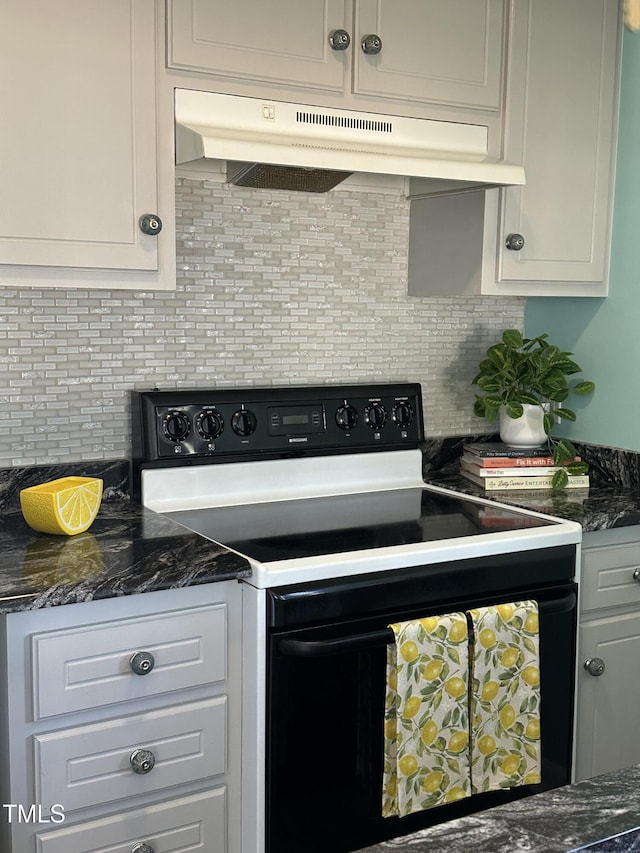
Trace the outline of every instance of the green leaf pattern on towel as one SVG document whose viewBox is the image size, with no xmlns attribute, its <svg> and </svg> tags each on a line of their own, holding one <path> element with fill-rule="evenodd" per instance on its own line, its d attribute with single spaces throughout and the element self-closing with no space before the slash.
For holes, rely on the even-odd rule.
<svg viewBox="0 0 640 853">
<path fill-rule="evenodd" d="M 384 816 L 403 815 L 467 797 L 471 794 L 469 764 L 469 722 L 468 709 L 469 667 L 467 621 L 464 613 L 452 613 L 447 615 L 391 625 L 397 640 L 387 648 L 387 689 L 385 713 L 385 751 L 382 812 Z"/>
<path fill-rule="evenodd" d="M 451 613 L 391 625 L 396 641 L 387 647 L 386 691 L 384 725 L 384 760 L 382 805 L 382 816 L 402 816 L 491 790 L 541 782 L 539 633 L 538 606 L 536 601 L 521 601 L 474 609 L 464 613 Z"/>
<path fill-rule="evenodd" d="M 471 696 L 471 723 L 472 739 L 471 770 L 473 793 L 541 782 L 540 749 L 540 691 L 538 607 L 536 601 L 522 601 L 471 610 L 473 637 Z"/>
</svg>

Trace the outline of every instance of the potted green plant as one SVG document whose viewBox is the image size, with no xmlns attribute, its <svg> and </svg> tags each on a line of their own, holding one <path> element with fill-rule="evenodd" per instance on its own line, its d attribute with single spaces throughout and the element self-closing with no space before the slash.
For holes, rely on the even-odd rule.
<svg viewBox="0 0 640 853">
<path fill-rule="evenodd" d="M 553 477 L 552 488 L 563 488 L 568 482 L 567 474 L 582 474 L 588 472 L 588 464 L 576 461 L 576 449 L 568 439 L 556 439 L 551 433 L 558 420 L 576 421 L 576 412 L 563 405 L 571 393 L 582 396 L 591 394 L 596 386 L 590 381 L 570 382 L 569 378 L 583 370 L 571 357 L 572 353 L 564 351 L 549 342 L 547 334 L 525 339 L 517 329 L 509 329 L 503 332 L 501 341 L 489 347 L 472 382 L 483 392 L 475 396 L 474 413 L 493 422 L 500 416 L 504 419 L 518 419 L 532 412 L 541 420 L 541 445 L 546 439 L 555 465 L 563 467 Z"/>
</svg>

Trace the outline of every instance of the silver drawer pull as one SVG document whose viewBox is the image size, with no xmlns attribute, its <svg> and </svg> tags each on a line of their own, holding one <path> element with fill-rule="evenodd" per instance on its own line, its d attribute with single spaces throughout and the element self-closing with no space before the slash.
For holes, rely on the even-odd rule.
<svg viewBox="0 0 640 853">
<path fill-rule="evenodd" d="M 133 654 L 129 661 L 130 668 L 135 674 L 140 676 L 148 674 L 153 670 L 155 663 L 154 655 L 149 652 L 141 651 Z"/>
<path fill-rule="evenodd" d="M 634 572 L 633 573 L 633 580 L 639 583 L 640 583 L 640 568 L 636 568 Z"/>
<path fill-rule="evenodd" d="M 136 749 L 131 754 L 129 759 L 132 770 L 137 774 L 143 775 L 148 773 L 153 769 L 156 760 L 154 755 L 151 751 L 143 749 Z"/>
<path fill-rule="evenodd" d="M 605 662 L 600 658 L 596 658 L 590 659 L 586 659 L 583 665 L 586 671 L 591 675 L 595 677 L 599 677 L 604 673 L 605 669 Z"/>
<path fill-rule="evenodd" d="M 131 849 L 130 853 L 155 853 L 154 848 L 146 843 L 140 842 L 134 845 Z"/>
</svg>

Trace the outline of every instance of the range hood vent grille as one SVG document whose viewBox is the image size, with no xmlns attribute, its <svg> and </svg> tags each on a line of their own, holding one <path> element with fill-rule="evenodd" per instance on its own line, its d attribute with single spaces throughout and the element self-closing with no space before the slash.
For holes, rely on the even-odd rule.
<svg viewBox="0 0 640 853">
<path fill-rule="evenodd" d="M 254 163 L 233 163 L 229 162 L 227 168 L 227 178 L 228 182 L 238 186 L 244 186 L 261 189 L 285 190 L 289 191 L 323 193 L 327 192 L 343 181 L 353 173 L 347 172 L 322 169 L 306 169 L 288 166 Z"/>
<path fill-rule="evenodd" d="M 323 112 L 306 112 L 296 111 L 296 122 L 306 124 L 327 126 L 361 130 L 369 132 L 393 134 L 393 122 L 386 120 L 381 120 L 358 117 L 354 117 L 349 115 L 333 115 Z"/>
</svg>

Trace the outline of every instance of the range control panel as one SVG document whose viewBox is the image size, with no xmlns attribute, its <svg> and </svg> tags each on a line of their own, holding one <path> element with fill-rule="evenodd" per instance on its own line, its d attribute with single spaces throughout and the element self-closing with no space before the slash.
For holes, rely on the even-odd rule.
<svg viewBox="0 0 640 853">
<path fill-rule="evenodd" d="M 280 456 L 304 453 L 343 452 L 416 447 L 424 436 L 420 385 L 413 383 L 336 386 L 324 386 L 134 392 L 132 400 L 134 457 L 140 462 L 192 460 L 228 461 L 229 457 L 251 458 L 269 453 Z"/>
</svg>

